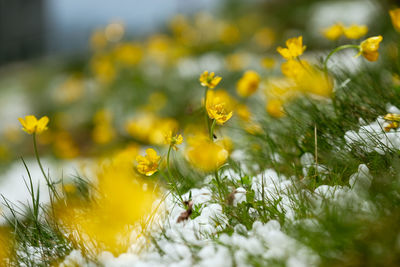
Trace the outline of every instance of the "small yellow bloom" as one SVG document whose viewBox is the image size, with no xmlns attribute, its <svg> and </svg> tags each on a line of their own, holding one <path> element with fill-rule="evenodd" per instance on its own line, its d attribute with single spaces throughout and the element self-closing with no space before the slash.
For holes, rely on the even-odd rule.
<svg viewBox="0 0 400 267">
<path fill-rule="evenodd" d="M 324 36 L 326 38 L 333 41 L 338 39 L 342 36 L 344 32 L 343 26 L 341 23 L 337 23 L 327 28 L 323 29 L 322 33 Z"/>
<path fill-rule="evenodd" d="M 151 176 L 152 175 L 156 172 L 158 167 L 159 161 L 161 157 L 157 155 L 157 153 L 154 149 L 150 148 L 146 149 L 146 156 L 137 155 L 136 160 L 138 162 L 137 169 L 139 172 L 147 176 Z"/>
<path fill-rule="evenodd" d="M 277 99 L 272 99 L 267 101 L 266 111 L 272 116 L 276 118 L 279 118 L 284 116 L 285 114 L 283 108 L 283 103 L 281 100 Z"/>
<path fill-rule="evenodd" d="M 23 126 L 23 130 L 29 134 L 31 134 L 35 133 L 39 134 L 48 129 L 47 125 L 49 121 L 49 118 L 46 116 L 43 117 L 38 120 L 37 119 L 34 115 L 29 115 L 24 117 L 26 118 L 24 119 L 20 118 L 18 119 L 22 125 Z"/>
<path fill-rule="evenodd" d="M 393 121 L 400 122 L 400 114 L 388 113 L 388 114 L 384 116 L 384 119 L 389 121 Z"/>
<path fill-rule="evenodd" d="M 352 25 L 344 28 L 344 34 L 347 38 L 352 39 L 358 39 L 365 35 L 368 31 L 368 27 L 364 25 L 358 25 L 354 24 Z"/>
<path fill-rule="evenodd" d="M 200 134 L 195 136 L 188 139 L 188 147 L 186 150 L 186 155 L 189 162 L 195 167 L 203 171 L 208 172 L 216 170 L 225 163 L 229 155 L 228 151 L 223 147 L 213 142 L 205 135 Z"/>
<path fill-rule="evenodd" d="M 213 91 L 208 91 L 207 94 L 206 108 L 208 115 L 211 119 L 215 119 L 216 122 L 221 125 L 225 123 L 227 121 L 232 117 L 233 113 L 232 109 L 230 107 L 230 103 L 227 101 L 222 97 L 221 97 Z"/>
<path fill-rule="evenodd" d="M 391 19 L 393 25 L 396 31 L 400 32 L 400 8 L 395 8 L 397 9 L 390 10 L 389 12 Z"/>
<path fill-rule="evenodd" d="M 287 40 L 286 42 L 286 46 L 287 48 L 278 47 L 277 50 L 282 56 L 283 57 L 288 60 L 291 59 L 296 58 L 301 55 L 302 55 L 306 48 L 306 46 L 303 46 L 303 38 L 304 37 L 301 36 L 293 38 Z"/>
<path fill-rule="evenodd" d="M 214 72 L 208 73 L 208 71 L 204 71 L 200 76 L 199 80 L 202 86 L 207 87 L 211 89 L 215 88 L 219 83 L 222 79 L 221 77 L 217 76 L 216 77 Z"/>
<path fill-rule="evenodd" d="M 243 76 L 238 82 L 236 88 L 238 95 L 242 97 L 248 97 L 254 93 L 258 88 L 260 81 L 260 77 L 257 72 L 250 70 L 245 72 Z"/>
<path fill-rule="evenodd" d="M 363 55 L 367 60 L 371 61 L 375 61 L 378 59 L 379 55 L 378 51 L 380 42 L 384 39 L 383 38 L 382 36 L 373 36 L 375 37 L 371 37 L 363 41 L 360 45 L 360 51 L 359 55 Z"/>
<path fill-rule="evenodd" d="M 172 131 L 169 131 L 165 136 L 165 144 L 167 144 L 171 146 L 175 151 L 178 150 L 178 147 L 176 146 L 182 144 L 183 140 L 183 139 L 182 135 L 174 135 L 173 137 Z"/>
<path fill-rule="evenodd" d="M 240 104 L 238 105 L 237 105 L 235 110 L 237 114 L 240 119 L 246 122 L 250 121 L 251 117 L 251 113 L 248 107 L 244 104 Z"/>
<path fill-rule="evenodd" d="M 399 123 L 396 121 L 392 121 L 388 123 L 384 126 L 384 130 L 387 132 L 388 132 L 392 129 L 396 129 L 399 128 Z"/>
</svg>

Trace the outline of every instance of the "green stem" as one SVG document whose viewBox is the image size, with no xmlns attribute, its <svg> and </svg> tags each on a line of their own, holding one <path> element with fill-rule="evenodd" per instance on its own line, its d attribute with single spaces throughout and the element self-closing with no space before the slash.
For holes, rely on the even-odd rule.
<svg viewBox="0 0 400 267">
<path fill-rule="evenodd" d="M 209 130 L 210 132 L 210 127 L 208 115 L 206 106 L 207 100 L 207 93 L 209 88 L 207 87 L 205 88 L 204 103 L 204 109 L 205 119 L 208 132 Z"/>
<path fill-rule="evenodd" d="M 173 188 L 177 193 L 181 202 L 183 203 L 183 199 L 179 190 L 171 173 L 170 168 L 170 154 L 172 147 L 172 145 L 170 145 L 168 150 L 167 157 L 167 169 L 169 182 L 172 184 Z"/>
<path fill-rule="evenodd" d="M 360 48 L 360 46 L 358 45 L 354 45 L 348 44 L 350 45 L 343 45 L 336 48 L 331 51 L 325 59 L 323 63 L 323 65 L 325 73 L 327 73 L 328 69 L 327 66 L 328 61 L 333 54 L 335 54 L 335 53 L 345 49 L 352 48 L 359 50 Z"/>
<path fill-rule="evenodd" d="M 49 178 L 46 174 L 42 165 L 40 159 L 37 147 L 36 137 L 36 133 L 33 133 L 32 138 L 33 136 L 33 140 L 34 150 L 35 156 L 41 171 L 46 181 L 47 185 L 51 191 L 52 191 L 53 195 L 57 197 L 57 193 L 55 189 L 53 184 L 51 182 Z"/>
<path fill-rule="evenodd" d="M 212 124 L 209 130 L 209 135 L 212 142 L 214 140 L 213 135 L 214 137 L 214 129 L 216 122 L 216 121 L 214 118 L 212 121 Z"/>
</svg>

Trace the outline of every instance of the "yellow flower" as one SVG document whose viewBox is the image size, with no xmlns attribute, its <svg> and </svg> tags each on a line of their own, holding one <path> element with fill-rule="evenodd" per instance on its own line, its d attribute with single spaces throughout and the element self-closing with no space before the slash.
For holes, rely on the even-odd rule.
<svg viewBox="0 0 400 267">
<path fill-rule="evenodd" d="M 384 116 L 384 119 L 389 121 L 393 121 L 400 122 L 400 114 L 388 113 L 388 114 Z"/>
<path fill-rule="evenodd" d="M 146 156 L 137 155 L 136 160 L 138 162 L 137 169 L 140 173 L 149 176 L 153 175 L 157 170 L 159 161 L 161 157 L 157 155 L 157 153 L 154 149 L 150 148 L 146 149 Z"/>
<path fill-rule="evenodd" d="M 395 8 L 397 9 L 390 10 L 389 12 L 391 19 L 393 25 L 396 31 L 400 32 L 400 8 Z"/>
<path fill-rule="evenodd" d="M 188 147 L 186 150 L 186 155 L 189 162 L 195 167 L 203 171 L 208 172 L 216 170 L 225 163 L 227 159 L 229 154 L 227 150 L 223 147 L 211 141 L 208 136 L 200 134 L 195 136 L 188 139 Z"/>
<path fill-rule="evenodd" d="M 283 103 L 281 100 L 277 99 L 270 99 L 272 100 L 268 100 L 266 108 L 267 112 L 272 116 L 276 118 L 279 118 L 284 116 L 285 114 L 283 108 Z"/>
<path fill-rule="evenodd" d="M 384 126 L 384 130 L 387 132 L 388 132 L 392 129 L 396 129 L 399 128 L 399 123 L 396 121 L 392 121 L 388 123 Z"/>
<path fill-rule="evenodd" d="M 344 32 L 343 26 L 341 23 L 337 23 L 327 28 L 323 29 L 322 33 L 324 36 L 326 38 L 333 41 L 338 39 L 342 36 Z"/>
<path fill-rule="evenodd" d="M 23 130 L 29 134 L 31 134 L 35 133 L 39 134 L 48 129 L 47 125 L 49 121 L 49 118 L 46 116 L 43 117 L 38 120 L 37 119 L 34 115 L 29 115 L 24 117 L 26 118 L 24 119 L 20 118 L 18 119 L 22 125 L 23 126 Z"/>
<path fill-rule="evenodd" d="M 358 39 L 365 35 L 368 31 L 368 27 L 364 25 L 358 25 L 354 24 L 352 25 L 344 28 L 344 34 L 347 38 L 352 39 Z"/>
<path fill-rule="evenodd" d="M 208 91 L 207 94 L 206 108 L 208 115 L 211 119 L 215 119 L 216 122 L 221 125 L 223 124 L 231 118 L 233 114 L 232 108 L 230 107 L 230 103 L 225 98 L 220 96 L 216 93 L 213 91 Z"/>
<path fill-rule="evenodd" d="M 295 80 L 298 90 L 304 93 L 319 96 L 326 97 L 330 97 L 333 90 L 333 81 L 330 76 L 329 76 L 324 72 L 314 67 L 310 66 L 303 74 L 296 77 Z"/>
<path fill-rule="evenodd" d="M 367 60 L 371 61 L 375 61 L 378 59 L 379 55 L 378 51 L 380 42 L 384 39 L 383 38 L 382 36 L 373 36 L 375 37 L 371 37 L 363 41 L 360 45 L 360 53 L 357 55 L 363 55 Z"/>
<path fill-rule="evenodd" d="M 300 61 L 291 59 L 286 62 L 282 63 L 281 68 L 282 73 L 286 76 L 286 77 L 295 79 L 299 78 L 307 72 L 310 67 L 309 63 L 307 61 L 303 60 Z"/>
<path fill-rule="evenodd" d="M 122 43 L 115 47 L 114 52 L 115 57 L 116 61 L 128 66 L 131 66 L 136 65 L 141 61 L 143 54 L 142 48 L 137 44 L 133 43 Z"/>
<path fill-rule="evenodd" d="M 303 38 L 304 37 L 301 36 L 293 38 L 287 40 L 286 43 L 286 48 L 278 47 L 277 50 L 282 56 L 283 57 L 288 60 L 291 59 L 296 58 L 301 55 L 302 55 L 306 48 L 306 46 L 303 46 Z"/>
<path fill-rule="evenodd" d="M 237 114 L 240 119 L 246 122 L 250 121 L 251 117 L 251 113 L 248 107 L 244 104 L 240 104 L 238 105 L 237 105 L 235 110 Z"/>
<path fill-rule="evenodd" d="M 217 76 L 216 77 L 214 72 L 208 73 L 208 71 L 204 71 L 200 76 L 199 80 L 202 86 L 207 87 L 211 89 L 215 88 L 219 83 L 222 79 L 221 77 Z"/>
<path fill-rule="evenodd" d="M 248 97 L 254 93 L 258 88 L 260 81 L 260 77 L 257 72 L 250 70 L 246 71 L 242 77 L 238 82 L 236 86 L 236 89 L 239 96 L 244 97 Z"/>
<path fill-rule="evenodd" d="M 183 138 L 181 134 L 173 136 L 172 131 L 169 131 L 165 136 L 165 144 L 167 144 L 171 146 L 174 150 L 178 150 L 177 145 L 178 145 L 182 144 L 183 140 Z"/>
<path fill-rule="evenodd" d="M 82 198 L 72 195 L 63 198 L 54 203 L 53 209 L 56 222 L 66 234 L 67 238 L 91 255 L 95 255 L 102 251 L 108 251 L 117 256 L 127 251 L 135 238 L 132 238 L 132 232 L 144 232 L 146 227 L 150 227 L 149 222 L 151 217 L 155 211 L 153 207 L 158 195 L 156 187 L 147 180 L 145 184 L 133 171 L 131 166 L 121 167 L 105 162 L 100 167 L 96 165 L 96 177 L 95 182 L 88 187 L 90 199 Z"/>
</svg>

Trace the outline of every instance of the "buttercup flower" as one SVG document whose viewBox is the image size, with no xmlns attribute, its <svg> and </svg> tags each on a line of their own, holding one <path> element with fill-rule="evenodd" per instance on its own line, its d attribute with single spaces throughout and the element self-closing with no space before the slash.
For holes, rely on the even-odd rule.
<svg viewBox="0 0 400 267">
<path fill-rule="evenodd" d="M 150 148 L 146 149 L 146 156 L 137 155 L 136 160 L 138 162 L 137 169 L 139 172 L 147 176 L 150 176 L 154 174 L 157 170 L 159 161 L 161 157 L 157 155 L 157 153 L 154 149 Z"/>
<path fill-rule="evenodd" d="M 306 46 L 303 46 L 303 38 L 304 37 L 301 36 L 293 38 L 287 40 L 286 42 L 286 46 L 287 48 L 278 47 L 277 50 L 282 56 L 283 57 L 288 60 L 295 58 L 296 58 L 301 55 L 302 55 L 306 48 Z"/>
<path fill-rule="evenodd" d="M 250 70 L 251 71 L 246 71 L 243 76 L 238 82 L 236 87 L 238 95 L 242 97 L 248 97 L 254 93 L 258 88 L 260 81 L 260 77 L 257 72 Z"/>
<path fill-rule="evenodd" d="M 200 76 L 199 80 L 202 86 L 207 87 L 211 89 L 215 88 L 219 83 L 222 79 L 222 77 L 217 76 L 216 77 L 214 72 L 208 73 L 208 71 L 204 71 Z"/>
<path fill-rule="evenodd" d="M 323 29 L 322 33 L 324 36 L 326 38 L 333 41 L 338 39 L 342 36 L 344 32 L 343 26 L 341 23 L 337 23 L 327 28 Z"/>
<path fill-rule="evenodd" d="M 389 11 L 389 12 L 391 19 L 393 25 L 396 31 L 400 32 L 400 8 L 395 9 Z"/>
<path fill-rule="evenodd" d="M 207 96 L 206 108 L 208 115 L 211 119 L 215 119 L 216 122 L 221 125 L 225 123 L 227 121 L 232 117 L 233 113 L 232 109 L 229 107 L 230 103 L 223 98 L 218 95 L 213 92 L 215 91 L 208 91 Z"/>
<path fill-rule="evenodd" d="M 352 39 L 358 39 L 365 35 L 368 31 L 368 27 L 364 25 L 358 25 L 354 24 L 352 25 L 344 28 L 344 34 L 347 38 Z"/>
<path fill-rule="evenodd" d="M 379 55 L 378 51 L 380 42 L 384 39 L 383 38 L 382 36 L 373 36 L 375 37 L 371 37 L 363 41 L 360 45 L 360 51 L 358 55 L 363 55 L 367 60 L 371 61 L 375 61 L 378 59 Z"/>
<path fill-rule="evenodd" d="M 307 61 L 303 60 L 299 61 L 291 59 L 286 62 L 282 63 L 281 68 L 282 73 L 287 77 L 290 78 L 298 78 L 306 73 L 310 67 L 310 65 Z"/>
<path fill-rule="evenodd" d="M 384 116 L 384 119 L 389 121 L 393 121 L 400 122 L 400 114 L 388 113 L 388 114 Z"/>
<path fill-rule="evenodd" d="M 43 117 L 38 120 L 37 119 L 34 115 L 27 115 L 29 116 L 25 116 L 25 119 L 21 118 L 18 119 L 21 124 L 23 127 L 22 129 L 29 134 L 31 134 L 35 133 L 39 134 L 48 129 L 47 125 L 50 119 L 46 116 Z"/>
<path fill-rule="evenodd" d="M 189 162 L 195 167 L 201 170 L 206 172 L 213 171 L 217 169 L 226 162 L 229 154 L 227 150 L 223 147 L 211 141 L 208 136 L 200 134 L 195 136 L 188 139 L 188 147 L 186 150 L 186 155 Z"/>
<path fill-rule="evenodd" d="M 178 150 L 177 144 L 178 145 L 182 144 L 183 140 L 183 138 L 181 134 L 173 136 L 172 131 L 169 131 L 165 136 L 165 144 L 172 146 L 172 147 L 175 151 Z"/>
<path fill-rule="evenodd" d="M 279 99 L 270 99 L 272 100 L 268 100 L 266 107 L 266 111 L 272 116 L 276 118 L 279 118 L 284 116 L 285 114 L 283 108 L 283 104 L 281 100 Z"/>
</svg>

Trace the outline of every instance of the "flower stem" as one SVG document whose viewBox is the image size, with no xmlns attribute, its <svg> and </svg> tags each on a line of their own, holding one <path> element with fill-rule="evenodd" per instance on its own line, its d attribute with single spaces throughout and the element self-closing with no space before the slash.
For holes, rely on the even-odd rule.
<svg viewBox="0 0 400 267">
<path fill-rule="evenodd" d="M 213 118 L 211 126 L 209 130 L 209 135 L 212 142 L 214 140 L 213 136 L 214 138 L 214 129 L 216 122 L 215 118 L 214 120 Z"/>
<path fill-rule="evenodd" d="M 47 185 L 53 194 L 53 195 L 57 197 L 57 193 L 55 189 L 53 184 L 51 182 L 49 178 L 46 174 L 42 165 L 40 159 L 37 147 L 36 137 L 36 133 L 34 133 L 32 134 L 33 140 L 34 150 L 35 156 L 41 171 L 46 181 Z"/>
<path fill-rule="evenodd" d="M 167 157 L 167 169 L 169 182 L 171 183 L 173 188 L 177 193 L 181 202 L 183 203 L 183 199 L 179 190 L 171 173 L 170 168 L 170 154 L 172 147 L 172 145 L 170 145 L 168 150 Z"/>
<path fill-rule="evenodd" d="M 345 49 L 352 48 L 359 50 L 360 48 L 360 46 L 358 45 L 354 45 L 348 44 L 350 45 L 344 45 L 337 47 L 331 51 L 325 59 L 323 63 L 323 65 L 325 73 L 329 72 L 328 71 L 328 69 L 327 65 L 328 61 L 332 55 L 340 51 Z"/>
<path fill-rule="evenodd" d="M 210 127 L 208 115 L 207 110 L 206 104 L 207 102 L 207 95 L 209 88 L 207 87 L 205 88 L 204 103 L 204 109 L 205 119 L 207 130 L 210 131 Z"/>
</svg>

